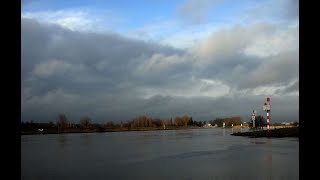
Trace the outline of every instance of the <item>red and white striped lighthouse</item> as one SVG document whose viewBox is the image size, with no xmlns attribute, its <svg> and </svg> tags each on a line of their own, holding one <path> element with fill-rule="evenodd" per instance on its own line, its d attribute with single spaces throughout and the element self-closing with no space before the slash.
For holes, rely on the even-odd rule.
<svg viewBox="0 0 320 180">
<path fill-rule="evenodd" d="M 270 98 L 268 97 L 267 96 L 266 101 L 264 104 L 263 108 L 264 110 L 267 114 L 267 130 L 269 133 L 270 125 L 270 113 L 271 109 L 270 102 Z"/>
</svg>

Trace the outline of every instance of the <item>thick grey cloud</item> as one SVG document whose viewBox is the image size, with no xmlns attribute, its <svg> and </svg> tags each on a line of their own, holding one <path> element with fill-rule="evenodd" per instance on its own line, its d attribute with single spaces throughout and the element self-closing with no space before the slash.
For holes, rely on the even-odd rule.
<svg viewBox="0 0 320 180">
<path fill-rule="evenodd" d="M 296 81 L 292 81 L 294 82 L 290 84 L 283 89 L 280 89 L 276 91 L 276 93 L 281 94 L 286 94 L 295 93 L 299 93 L 299 82 L 298 80 Z"/>
<path fill-rule="evenodd" d="M 108 120 L 125 121 L 139 115 L 145 115 L 162 118 L 168 118 L 186 114 L 192 115 L 195 120 L 210 120 L 216 117 L 234 116 L 239 115 L 246 119 L 252 110 L 261 108 L 266 97 L 271 96 L 273 100 L 273 117 L 274 121 L 297 120 L 299 108 L 298 96 L 289 93 L 298 91 L 298 85 L 293 83 L 298 82 L 298 27 L 290 27 L 279 29 L 273 24 L 259 24 L 246 27 L 233 27 L 213 33 L 208 37 L 188 50 L 181 50 L 170 47 L 127 38 L 117 34 L 108 33 L 104 34 L 87 33 L 68 30 L 56 25 L 40 23 L 31 19 L 22 18 L 21 60 L 22 66 L 21 98 L 22 112 L 22 120 L 54 121 L 59 113 L 64 113 L 72 120 L 77 122 L 81 116 L 88 115 L 96 122 L 104 122 Z"/>
<path fill-rule="evenodd" d="M 297 79 L 299 72 L 299 55 L 298 46 L 299 42 L 298 27 L 290 27 L 283 29 L 276 29 L 276 26 L 271 24 L 258 24 L 244 27 L 239 25 L 228 29 L 223 29 L 214 33 L 205 40 L 190 50 L 190 54 L 194 55 L 196 60 L 195 64 L 198 69 L 197 73 L 199 77 L 210 79 L 221 79 L 230 86 L 234 88 L 241 89 L 255 88 L 261 86 L 280 84 Z"/>
<path fill-rule="evenodd" d="M 22 60 L 22 78 L 24 83 L 30 84 L 34 87 L 42 83 L 47 84 L 47 88 L 52 88 L 61 87 L 69 89 L 76 89 L 76 91 L 86 91 L 95 86 L 112 87 L 113 89 L 121 83 L 128 82 L 133 78 L 132 74 L 136 72 L 136 68 L 147 59 L 153 58 L 155 53 L 160 53 L 166 56 L 182 54 L 181 52 L 172 48 L 146 43 L 142 41 L 132 40 L 122 37 L 116 34 L 111 34 L 99 35 L 91 33 L 82 33 L 67 30 L 57 26 L 51 25 L 40 24 L 33 20 L 27 19 L 22 19 L 22 38 L 21 42 Z"/>
</svg>

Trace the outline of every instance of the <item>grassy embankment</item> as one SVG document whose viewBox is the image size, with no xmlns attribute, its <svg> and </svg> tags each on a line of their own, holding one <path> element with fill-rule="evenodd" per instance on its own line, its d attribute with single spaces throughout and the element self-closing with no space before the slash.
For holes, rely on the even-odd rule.
<svg viewBox="0 0 320 180">
<path fill-rule="evenodd" d="M 293 127 L 289 128 L 282 128 L 269 130 L 269 133 L 267 130 L 257 131 L 243 132 L 239 132 L 231 134 L 231 135 L 238 136 L 258 137 L 299 137 L 299 127 Z"/>
</svg>

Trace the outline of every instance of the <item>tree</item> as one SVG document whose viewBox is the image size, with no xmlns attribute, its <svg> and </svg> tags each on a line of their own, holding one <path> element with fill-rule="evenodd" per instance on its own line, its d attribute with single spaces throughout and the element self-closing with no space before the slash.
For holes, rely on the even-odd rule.
<svg viewBox="0 0 320 180">
<path fill-rule="evenodd" d="M 107 128 L 111 128 L 111 129 L 115 128 L 115 125 L 113 121 L 108 121 L 105 126 Z"/>
<path fill-rule="evenodd" d="M 260 127 L 258 128 L 265 126 L 266 126 L 267 122 L 266 124 L 266 120 L 263 116 L 260 115 L 256 116 L 255 121 L 255 123 L 256 127 Z"/>
<path fill-rule="evenodd" d="M 50 127 L 54 127 L 55 126 L 53 122 L 50 121 L 49 123 Z"/>
<path fill-rule="evenodd" d="M 89 127 L 91 123 L 91 119 L 87 116 L 85 116 L 80 119 L 80 123 L 82 127 L 87 128 Z"/>
<path fill-rule="evenodd" d="M 65 114 L 59 114 L 57 121 L 57 125 L 59 129 L 64 129 L 66 127 L 67 123 L 67 119 Z"/>
<path fill-rule="evenodd" d="M 193 126 L 194 123 L 192 118 L 191 116 L 189 122 L 188 120 L 188 125 L 191 126 Z"/>
<path fill-rule="evenodd" d="M 121 120 L 120 127 L 121 129 L 124 128 L 124 125 L 122 121 Z"/>
</svg>

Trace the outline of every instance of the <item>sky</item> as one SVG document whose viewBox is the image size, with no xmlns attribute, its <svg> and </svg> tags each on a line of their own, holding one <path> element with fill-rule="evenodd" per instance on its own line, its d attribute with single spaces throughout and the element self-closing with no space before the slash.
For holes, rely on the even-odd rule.
<svg viewBox="0 0 320 180">
<path fill-rule="evenodd" d="M 244 0 L 240 1 L 222 0 L 174 0 L 170 1 L 150 0 L 121 1 L 83 0 L 22 0 L 21 5 L 21 121 L 55 122 L 59 114 L 65 114 L 69 121 L 78 123 L 81 117 L 88 116 L 96 123 L 128 121 L 140 115 L 156 118 L 166 119 L 186 115 L 192 116 L 195 121 L 207 121 L 225 117 L 241 116 L 243 121 L 249 121 L 253 110 L 259 115 L 267 116 L 262 107 L 267 97 L 271 98 L 270 122 L 285 122 L 299 121 L 299 0 Z"/>
</svg>

